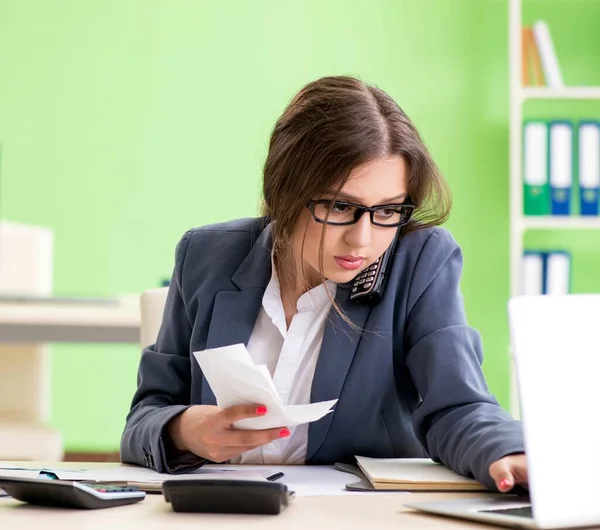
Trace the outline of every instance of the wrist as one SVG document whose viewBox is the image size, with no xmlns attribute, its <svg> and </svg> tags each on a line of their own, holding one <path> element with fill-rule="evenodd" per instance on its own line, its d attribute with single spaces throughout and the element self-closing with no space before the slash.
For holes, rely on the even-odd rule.
<svg viewBox="0 0 600 530">
<path fill-rule="evenodd" d="M 186 445 L 182 430 L 182 425 L 187 409 L 182 412 L 173 418 L 168 422 L 166 427 L 167 435 L 172 446 L 174 448 L 179 451 L 187 451 L 188 449 L 187 445 Z"/>
</svg>

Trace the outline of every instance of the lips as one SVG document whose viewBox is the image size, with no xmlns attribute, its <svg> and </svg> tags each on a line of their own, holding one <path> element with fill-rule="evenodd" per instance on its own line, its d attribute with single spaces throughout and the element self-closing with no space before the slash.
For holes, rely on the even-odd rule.
<svg viewBox="0 0 600 530">
<path fill-rule="evenodd" d="M 338 266 L 346 270 L 355 270 L 361 267 L 365 260 L 365 258 L 361 256 L 355 256 L 347 255 L 345 256 L 337 256 L 334 258 Z"/>
</svg>

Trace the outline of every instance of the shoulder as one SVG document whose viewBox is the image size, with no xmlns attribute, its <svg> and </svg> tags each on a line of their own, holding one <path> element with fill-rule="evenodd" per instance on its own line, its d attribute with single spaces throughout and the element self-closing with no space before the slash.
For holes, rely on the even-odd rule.
<svg viewBox="0 0 600 530">
<path fill-rule="evenodd" d="M 454 237 L 447 229 L 436 226 L 419 229 L 409 233 L 401 239 L 397 249 L 396 255 L 406 254 L 406 258 L 415 262 L 435 262 L 446 261 L 451 255 L 461 255 L 461 249 Z"/>
<path fill-rule="evenodd" d="M 240 251 L 244 248 L 250 249 L 266 225 L 264 218 L 245 218 L 207 225 L 190 229 L 183 236 L 177 246 L 177 261 L 182 260 L 186 257 L 200 252 L 204 254 L 208 251 L 226 252 L 229 248 Z"/>
<path fill-rule="evenodd" d="M 399 288 L 404 286 L 401 290 L 410 297 L 417 297 L 437 279 L 448 285 L 458 284 L 462 273 L 463 257 L 459 244 L 448 230 L 440 227 L 429 227 L 414 231 L 401 238 L 395 255 L 392 274 L 397 278 Z"/>
<path fill-rule="evenodd" d="M 265 218 L 244 218 L 231 221 L 207 225 L 188 230 L 179 241 L 176 248 L 175 259 L 177 276 L 181 279 L 186 277 L 190 278 L 210 272 L 211 276 L 218 272 L 232 274 L 250 251 L 266 225 Z M 218 263 L 218 267 L 214 267 L 215 263 Z"/>
</svg>

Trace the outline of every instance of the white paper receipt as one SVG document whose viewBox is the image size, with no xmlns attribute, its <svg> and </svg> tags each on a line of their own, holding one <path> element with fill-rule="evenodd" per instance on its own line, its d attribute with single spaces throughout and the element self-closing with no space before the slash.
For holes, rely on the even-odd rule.
<svg viewBox="0 0 600 530">
<path fill-rule="evenodd" d="M 267 415 L 241 420 L 234 424 L 235 428 L 253 430 L 283 427 L 290 427 L 318 420 L 331 412 L 336 400 L 300 405 L 284 405 L 277 392 L 267 366 L 254 364 L 246 348 L 242 343 L 230 346 L 194 352 L 195 357 L 201 368 L 216 398 L 218 406 L 222 408 L 246 404 L 261 404 L 267 407 Z"/>
</svg>

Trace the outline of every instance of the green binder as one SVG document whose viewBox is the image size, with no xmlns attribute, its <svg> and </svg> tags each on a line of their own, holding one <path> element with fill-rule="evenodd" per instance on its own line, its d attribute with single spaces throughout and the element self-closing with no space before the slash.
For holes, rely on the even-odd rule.
<svg viewBox="0 0 600 530">
<path fill-rule="evenodd" d="M 538 120 L 529 120 L 524 122 L 523 137 L 523 184 L 524 214 L 533 216 L 550 215 L 551 209 L 551 204 L 548 167 L 549 159 L 548 126 L 546 122 Z"/>
</svg>

